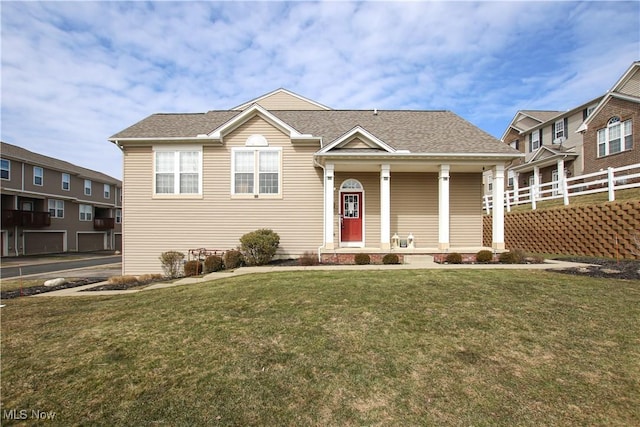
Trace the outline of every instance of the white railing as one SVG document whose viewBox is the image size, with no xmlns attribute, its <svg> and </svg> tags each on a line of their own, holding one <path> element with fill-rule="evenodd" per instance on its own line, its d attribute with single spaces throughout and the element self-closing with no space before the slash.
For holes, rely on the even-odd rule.
<svg viewBox="0 0 640 427">
<path fill-rule="evenodd" d="M 556 199 L 563 199 L 564 205 L 570 205 L 570 197 L 604 192 L 608 192 L 608 201 L 615 201 L 615 192 L 619 190 L 640 187 L 640 163 L 617 168 L 611 168 L 597 172 L 540 184 L 504 192 L 504 205 L 508 213 L 513 205 L 530 204 L 532 209 L 536 209 L 537 202 Z M 493 207 L 493 195 L 484 195 L 483 210 L 489 215 Z"/>
</svg>

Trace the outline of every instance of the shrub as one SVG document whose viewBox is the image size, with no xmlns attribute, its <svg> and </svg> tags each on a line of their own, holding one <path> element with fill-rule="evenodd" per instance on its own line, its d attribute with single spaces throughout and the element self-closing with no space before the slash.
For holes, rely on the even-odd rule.
<svg viewBox="0 0 640 427">
<path fill-rule="evenodd" d="M 512 249 L 514 250 L 509 251 L 513 253 L 516 261 L 516 263 L 524 263 L 527 256 L 526 252 L 521 249 Z"/>
<path fill-rule="evenodd" d="M 386 254 L 383 258 L 382 260 L 383 264 L 399 264 L 399 258 L 397 254 Z"/>
<path fill-rule="evenodd" d="M 109 277 L 108 282 L 108 284 L 113 285 L 124 285 L 133 284 L 138 282 L 138 280 L 135 276 L 129 275 L 126 275 L 122 276 L 115 276 Z"/>
<path fill-rule="evenodd" d="M 535 255 L 529 255 L 525 258 L 525 262 L 532 264 L 542 264 L 545 262 L 545 258 L 543 256 L 533 254 Z"/>
<path fill-rule="evenodd" d="M 279 246 L 280 238 L 278 234 L 269 229 L 260 229 L 243 235 L 240 239 L 240 250 L 246 262 L 250 265 L 264 265 L 269 263 L 274 256 Z"/>
<path fill-rule="evenodd" d="M 241 252 L 237 250 L 230 250 L 225 252 L 223 260 L 224 262 L 224 267 L 227 269 L 232 269 L 239 268 L 243 263 L 243 258 Z"/>
<path fill-rule="evenodd" d="M 476 253 L 476 261 L 481 263 L 485 263 L 493 261 L 493 255 L 492 251 L 488 250 L 482 250 Z"/>
<path fill-rule="evenodd" d="M 183 253 L 176 251 L 168 251 L 161 254 L 159 258 L 161 262 L 163 271 L 167 277 L 171 278 L 175 278 L 180 276 L 182 269 L 182 262 L 185 256 Z"/>
<path fill-rule="evenodd" d="M 215 255 L 211 255 L 206 258 L 204 262 L 204 272 L 208 273 L 211 272 L 215 272 L 223 269 L 223 261 L 222 257 Z"/>
<path fill-rule="evenodd" d="M 138 277 L 138 282 L 143 283 L 147 283 L 160 280 L 164 277 L 160 274 L 144 274 L 139 276 Z"/>
<path fill-rule="evenodd" d="M 298 259 L 299 265 L 304 266 L 309 266 L 318 265 L 319 263 L 317 255 L 314 253 L 310 252 L 306 251 L 308 252 L 304 252 L 302 256 Z"/>
<path fill-rule="evenodd" d="M 360 265 L 365 265 L 370 264 L 371 260 L 370 261 L 370 257 L 368 254 L 358 253 L 360 254 L 356 254 L 354 260 L 355 260 L 355 264 Z"/>
<path fill-rule="evenodd" d="M 446 255 L 445 262 L 451 264 L 461 264 L 462 262 L 462 257 L 461 253 L 453 252 Z"/>
<path fill-rule="evenodd" d="M 499 255 L 499 261 L 500 263 L 509 264 L 514 264 L 518 263 L 517 257 L 515 253 L 510 251 L 511 252 L 504 252 Z"/>
<path fill-rule="evenodd" d="M 184 265 L 184 272 L 187 277 L 201 274 L 202 272 L 202 264 L 200 261 L 196 260 L 191 260 L 193 261 L 187 261 Z"/>
</svg>

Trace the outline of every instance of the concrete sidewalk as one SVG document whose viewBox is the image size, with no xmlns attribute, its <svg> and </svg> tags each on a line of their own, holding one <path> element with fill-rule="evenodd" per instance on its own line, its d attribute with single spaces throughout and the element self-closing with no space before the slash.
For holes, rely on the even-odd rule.
<svg viewBox="0 0 640 427">
<path fill-rule="evenodd" d="M 83 292 L 84 290 L 104 285 L 108 282 L 103 282 L 34 295 L 34 297 L 79 296 L 97 296 L 129 294 L 158 289 L 201 283 L 249 274 L 276 272 L 307 271 L 333 271 L 410 270 L 433 269 L 479 269 L 490 270 L 497 269 L 520 270 L 554 270 L 589 266 L 589 264 L 576 263 L 561 261 L 549 260 L 542 264 L 439 264 L 432 261 L 422 261 L 417 263 L 393 265 L 331 265 L 309 266 L 272 266 L 244 267 L 233 270 L 210 273 L 200 277 L 189 277 L 170 282 L 155 283 L 141 288 L 126 290 L 93 291 Z"/>
</svg>

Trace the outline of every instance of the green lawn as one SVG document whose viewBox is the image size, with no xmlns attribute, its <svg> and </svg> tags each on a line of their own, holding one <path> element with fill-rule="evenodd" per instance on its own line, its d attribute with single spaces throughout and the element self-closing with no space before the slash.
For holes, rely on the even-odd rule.
<svg viewBox="0 0 640 427">
<path fill-rule="evenodd" d="M 9 300 L 2 310 L 2 425 L 11 425 L 6 410 L 55 411 L 54 425 L 168 425 L 172 426 L 225 425 L 297 426 L 424 425 L 506 426 L 579 425 L 640 425 L 640 282 L 583 278 L 539 271 L 509 270 L 409 270 L 405 271 L 293 272 L 249 275 L 202 284 L 110 297 L 44 297 Z"/>
</svg>

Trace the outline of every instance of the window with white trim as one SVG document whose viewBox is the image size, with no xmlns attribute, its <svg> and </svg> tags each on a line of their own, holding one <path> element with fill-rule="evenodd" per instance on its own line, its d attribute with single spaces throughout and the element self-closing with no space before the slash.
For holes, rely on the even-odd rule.
<svg viewBox="0 0 640 427">
<path fill-rule="evenodd" d="M 120 209 L 116 209 L 115 216 L 115 223 L 119 224 L 122 223 L 122 210 Z"/>
<path fill-rule="evenodd" d="M 281 177 L 281 147 L 239 148 L 237 147 L 232 150 L 232 169 L 233 173 L 232 182 L 232 194 L 237 195 L 276 195 L 280 194 Z"/>
<path fill-rule="evenodd" d="M 61 186 L 62 190 L 69 191 L 70 189 L 70 175 L 67 173 L 62 173 L 61 176 Z"/>
<path fill-rule="evenodd" d="M 108 184 L 104 184 L 104 197 L 105 199 L 109 199 L 110 197 L 110 185 Z"/>
<path fill-rule="evenodd" d="M 48 210 L 50 214 L 51 218 L 64 218 L 64 200 L 50 199 L 48 201 Z"/>
<path fill-rule="evenodd" d="M 79 220 L 82 221 L 92 221 L 93 217 L 93 207 L 90 205 L 80 204 L 79 207 Z"/>
<path fill-rule="evenodd" d="M 90 196 L 92 192 L 92 184 L 91 180 L 85 179 L 84 182 L 84 194 Z"/>
<path fill-rule="evenodd" d="M 531 132 L 529 136 L 529 152 L 533 152 L 539 148 L 540 148 L 541 144 L 541 140 L 540 136 L 541 134 L 541 130 L 536 130 L 532 132 Z"/>
<path fill-rule="evenodd" d="M 202 151 L 201 147 L 186 147 L 182 149 L 161 148 L 155 149 L 155 187 L 154 194 L 161 195 L 190 195 L 201 194 L 202 164 Z"/>
<path fill-rule="evenodd" d="M 508 170 L 508 187 L 513 187 L 514 185 L 515 172 L 512 170 Z"/>
<path fill-rule="evenodd" d="M 33 184 L 38 186 L 42 186 L 43 184 L 43 168 L 41 167 L 34 166 L 33 169 Z"/>
<path fill-rule="evenodd" d="M 559 119 L 561 120 L 556 121 L 554 125 L 554 140 L 556 140 L 560 138 L 566 138 L 565 123 L 564 119 Z"/>
<path fill-rule="evenodd" d="M 6 180 L 10 179 L 10 161 L 5 159 L 0 159 L 0 178 L 2 179 L 6 179 Z"/>
<path fill-rule="evenodd" d="M 618 116 L 614 116 L 609 120 L 606 128 L 600 129 L 597 132 L 598 157 L 602 157 L 624 151 L 631 150 L 633 146 L 632 133 L 632 120 L 630 119 L 623 122 L 621 120 Z"/>
</svg>

